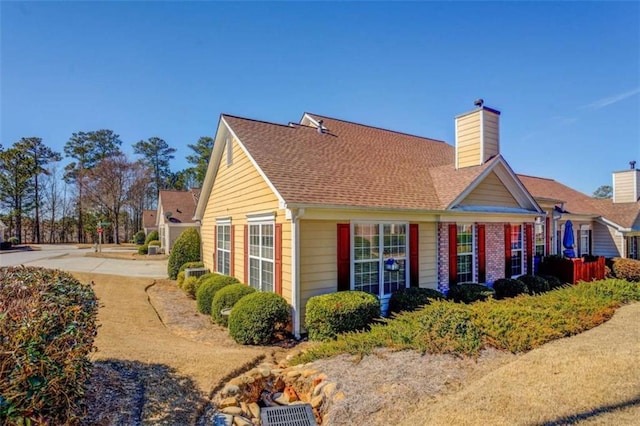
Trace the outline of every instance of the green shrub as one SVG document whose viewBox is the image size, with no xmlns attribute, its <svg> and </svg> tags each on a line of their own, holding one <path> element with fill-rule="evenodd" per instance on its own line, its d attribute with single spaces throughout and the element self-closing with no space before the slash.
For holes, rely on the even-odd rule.
<svg viewBox="0 0 640 426">
<path fill-rule="evenodd" d="M 305 326 L 311 340 L 326 340 L 335 338 L 338 334 L 346 332 L 366 329 L 374 320 L 380 317 L 380 302 L 376 297 L 368 293 L 360 291 L 344 291 L 312 297 L 307 301 Z"/>
<path fill-rule="evenodd" d="M 612 261 L 612 271 L 615 278 L 622 279 L 633 282 L 640 282 L 640 260 L 629 259 L 625 258 L 613 258 Z"/>
<path fill-rule="evenodd" d="M 517 278 L 526 285 L 528 290 L 531 295 L 543 293 L 549 291 L 551 288 L 549 282 L 544 278 L 540 276 L 534 275 L 523 275 Z"/>
<path fill-rule="evenodd" d="M 225 327 L 228 327 L 228 316 L 222 315 L 220 311 L 233 308 L 240 299 L 249 294 L 256 292 L 256 289 L 240 283 L 237 283 L 226 286 L 215 293 L 211 305 L 211 313 L 212 321 Z"/>
<path fill-rule="evenodd" d="M 138 248 L 138 254 L 144 255 L 148 254 L 148 245 L 144 244 L 139 247 Z"/>
<path fill-rule="evenodd" d="M 494 290 L 484 285 L 475 283 L 460 283 L 460 284 L 451 284 L 447 296 L 448 299 L 458 303 L 464 303 L 469 304 L 478 301 L 483 301 L 490 297 L 494 297 L 495 293 Z"/>
<path fill-rule="evenodd" d="M 523 282 L 516 279 L 505 278 L 503 279 L 499 279 L 494 282 L 493 287 L 495 291 L 495 298 L 499 300 L 501 299 L 514 297 L 519 295 L 528 293 L 529 291 L 527 287 Z"/>
<path fill-rule="evenodd" d="M 433 300 L 441 300 L 445 297 L 438 291 L 433 289 L 413 287 L 401 289 L 393 293 L 389 302 L 389 314 L 396 313 L 403 311 L 413 311 L 423 306 L 428 304 Z"/>
<path fill-rule="evenodd" d="M 194 261 L 190 262 L 187 262 L 181 265 L 179 269 L 179 272 L 183 272 L 185 269 L 190 268 L 197 268 L 204 267 L 204 263 L 200 261 Z"/>
<path fill-rule="evenodd" d="M 157 246 L 157 247 L 161 246 L 161 242 L 158 240 L 153 240 L 148 243 L 148 246 Z"/>
<path fill-rule="evenodd" d="M 181 288 L 191 297 L 194 298 L 197 290 L 198 277 L 192 276 L 189 277 L 184 279 L 183 283 Z"/>
<path fill-rule="evenodd" d="M 548 282 L 550 290 L 551 290 L 562 287 L 565 285 L 560 279 L 555 276 L 551 275 L 541 275 L 539 276 L 543 278 Z"/>
<path fill-rule="evenodd" d="M 145 237 L 144 243 L 148 245 L 151 241 L 154 241 L 159 240 L 159 235 L 158 231 L 154 231 L 156 230 L 152 231 Z"/>
<path fill-rule="evenodd" d="M 185 279 L 185 273 L 186 272 L 182 271 L 178 273 L 176 280 L 177 286 L 182 289 L 183 284 Z"/>
<path fill-rule="evenodd" d="M 207 315 L 211 315 L 211 308 L 213 299 L 216 293 L 221 289 L 229 285 L 238 283 L 239 282 L 235 277 L 214 273 L 204 275 L 196 291 L 197 308 L 199 312 Z"/>
<path fill-rule="evenodd" d="M 16 246 L 14 245 L 19 245 L 20 241 L 17 237 L 13 236 L 7 239 L 7 243 L 8 241 L 11 245 Z"/>
<path fill-rule="evenodd" d="M 197 262 L 201 261 L 200 256 L 200 236 L 197 229 L 193 228 L 188 228 L 178 237 L 169 255 L 167 268 L 169 279 L 176 279 L 178 273 L 181 266 L 188 262 Z"/>
<path fill-rule="evenodd" d="M 94 348 L 93 344 L 97 329 L 96 318 L 99 305 L 91 286 L 82 284 L 66 272 L 30 267 L 0 268 L 0 423 L 20 425 L 39 424 L 77 424 L 82 415 L 82 401 L 92 365 L 88 357 Z"/>
<path fill-rule="evenodd" d="M 284 332 L 289 320 L 289 307 L 283 297 L 274 293 L 264 292 L 255 292 L 244 297 L 236 303 L 229 317 L 229 332 L 232 338 L 237 342 L 241 344 L 249 344 L 262 345 L 267 344 L 274 340 L 279 333 Z"/>
<path fill-rule="evenodd" d="M 136 245 L 141 245 L 145 243 L 145 234 L 144 230 L 140 230 L 134 234 L 133 241 Z"/>
</svg>

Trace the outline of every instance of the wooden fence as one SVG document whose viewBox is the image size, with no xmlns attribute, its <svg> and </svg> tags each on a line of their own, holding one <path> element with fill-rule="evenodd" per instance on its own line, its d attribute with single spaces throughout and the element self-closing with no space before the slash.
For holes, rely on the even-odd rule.
<svg viewBox="0 0 640 426">
<path fill-rule="evenodd" d="M 601 256 L 600 257 L 584 258 L 559 258 L 549 257 L 544 259 L 539 266 L 539 274 L 544 275 L 553 275 L 557 277 L 562 281 L 568 283 L 575 284 L 579 281 L 590 281 L 604 279 L 605 275 L 605 258 Z"/>
</svg>

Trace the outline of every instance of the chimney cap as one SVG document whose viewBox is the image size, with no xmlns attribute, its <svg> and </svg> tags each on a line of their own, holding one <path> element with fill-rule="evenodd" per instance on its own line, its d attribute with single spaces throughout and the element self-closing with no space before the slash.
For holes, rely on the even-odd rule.
<svg viewBox="0 0 640 426">
<path fill-rule="evenodd" d="M 629 162 L 630 168 L 631 170 L 635 170 L 636 161 L 634 160 L 633 160 Z"/>
<path fill-rule="evenodd" d="M 480 108 L 483 107 L 484 103 L 484 100 L 481 98 L 479 98 L 475 100 L 474 103 L 475 106 Z"/>
</svg>

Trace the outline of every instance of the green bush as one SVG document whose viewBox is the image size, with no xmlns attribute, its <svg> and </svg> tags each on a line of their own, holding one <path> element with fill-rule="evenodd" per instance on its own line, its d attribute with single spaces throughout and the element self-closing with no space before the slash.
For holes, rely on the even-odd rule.
<svg viewBox="0 0 640 426">
<path fill-rule="evenodd" d="M 215 293 L 211 305 L 211 313 L 212 321 L 225 327 L 228 327 L 228 316 L 222 315 L 221 311 L 225 309 L 230 309 L 234 307 L 236 303 L 246 295 L 256 292 L 256 289 L 240 283 L 237 283 L 226 286 Z"/>
<path fill-rule="evenodd" d="M 521 294 L 525 294 L 529 293 L 529 289 L 527 287 L 523 282 L 516 279 L 505 278 L 503 279 L 499 279 L 494 282 L 493 287 L 495 294 L 495 298 L 499 300 L 501 299 L 515 297 Z"/>
<path fill-rule="evenodd" d="M 441 300 L 445 297 L 438 291 L 433 289 L 413 287 L 401 289 L 393 293 L 389 302 L 389 314 L 396 313 L 403 311 L 413 311 L 423 306 L 428 304 L 433 300 Z"/>
<path fill-rule="evenodd" d="M 168 259 L 168 275 L 170 279 L 176 279 L 178 273 L 181 266 L 188 262 L 197 262 L 201 261 L 200 256 L 200 236 L 197 229 L 193 228 L 188 228 L 178 237 L 172 249 Z"/>
<path fill-rule="evenodd" d="M 185 273 L 186 272 L 182 271 L 178 273 L 176 280 L 177 286 L 182 289 L 185 278 Z"/>
<path fill-rule="evenodd" d="M 184 279 L 181 289 L 182 288 L 190 297 L 194 298 L 197 290 L 198 277 L 192 276 L 189 277 Z"/>
<path fill-rule="evenodd" d="M 211 308 L 213 299 L 216 293 L 221 289 L 229 285 L 238 283 L 239 282 L 235 277 L 214 273 L 204 275 L 196 291 L 197 310 L 201 313 L 208 315 L 211 315 Z"/>
<path fill-rule="evenodd" d="M 144 244 L 139 247 L 138 248 L 138 254 L 144 255 L 148 254 L 148 245 Z"/>
<path fill-rule="evenodd" d="M 153 240 L 148 243 L 148 246 L 157 246 L 157 247 L 161 246 L 161 242 L 158 240 Z"/>
<path fill-rule="evenodd" d="M 528 290 L 531 295 L 543 293 L 551 290 L 549 282 L 544 278 L 540 276 L 536 275 L 523 275 L 517 278 L 526 285 Z"/>
<path fill-rule="evenodd" d="M 335 338 L 338 334 L 346 332 L 366 329 L 376 319 L 380 317 L 380 302 L 374 295 L 360 291 L 343 291 L 334 293 L 311 297 L 307 302 L 305 326 L 311 340 L 326 340 Z"/>
<path fill-rule="evenodd" d="M 159 235 L 158 231 L 154 231 L 156 230 L 152 231 L 145 237 L 144 243 L 148 245 L 151 241 L 154 241 L 159 240 Z"/>
<path fill-rule="evenodd" d="M 274 293 L 264 292 L 255 292 L 244 297 L 236 303 L 229 317 L 229 332 L 232 338 L 237 342 L 241 344 L 249 344 L 262 345 L 267 344 L 274 340 L 278 334 L 284 332 L 289 320 L 289 307 L 283 297 Z"/>
<path fill-rule="evenodd" d="M 183 272 L 185 269 L 190 268 L 197 268 L 204 267 L 204 263 L 200 261 L 190 261 L 192 262 L 187 262 L 181 265 L 179 269 L 179 272 Z"/>
<path fill-rule="evenodd" d="M 89 360 L 97 330 L 96 318 L 99 305 L 91 286 L 82 284 L 66 272 L 32 267 L 0 268 L 0 423 L 20 425 L 39 424 L 77 424 L 82 416 L 82 401 L 92 365 Z"/>
<path fill-rule="evenodd" d="M 7 238 L 7 242 L 14 246 L 20 244 L 20 240 L 16 237 L 14 236 Z"/>
<path fill-rule="evenodd" d="M 640 260 L 629 259 L 625 258 L 613 258 L 612 261 L 612 272 L 615 278 L 622 279 L 633 282 L 640 282 Z"/>
<path fill-rule="evenodd" d="M 551 275 L 541 275 L 539 276 L 543 278 L 548 282 L 550 290 L 551 290 L 562 287 L 565 285 L 560 279 L 555 276 Z"/>
<path fill-rule="evenodd" d="M 141 245 L 145 243 L 145 234 L 144 230 L 140 230 L 134 234 L 133 241 L 136 245 Z"/>
<path fill-rule="evenodd" d="M 459 284 L 454 284 L 450 285 L 447 295 L 448 299 L 458 303 L 465 303 L 467 304 L 479 301 L 483 301 L 491 297 L 495 296 L 494 290 L 484 285 L 475 283 L 461 283 Z"/>
</svg>

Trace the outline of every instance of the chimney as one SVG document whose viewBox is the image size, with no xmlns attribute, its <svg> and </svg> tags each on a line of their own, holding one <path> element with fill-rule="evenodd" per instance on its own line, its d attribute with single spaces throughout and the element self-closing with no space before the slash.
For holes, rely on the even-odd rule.
<svg viewBox="0 0 640 426">
<path fill-rule="evenodd" d="M 500 111 L 484 106 L 484 99 L 478 99 L 473 103 L 477 108 L 467 113 L 462 114 L 455 117 L 455 165 L 456 169 L 481 165 L 491 158 L 499 154 L 499 123 Z"/>
<path fill-rule="evenodd" d="M 636 161 L 629 161 L 630 168 L 623 171 L 613 172 L 613 203 L 630 203 L 637 202 L 640 198 L 640 169 L 635 169 Z"/>
</svg>

